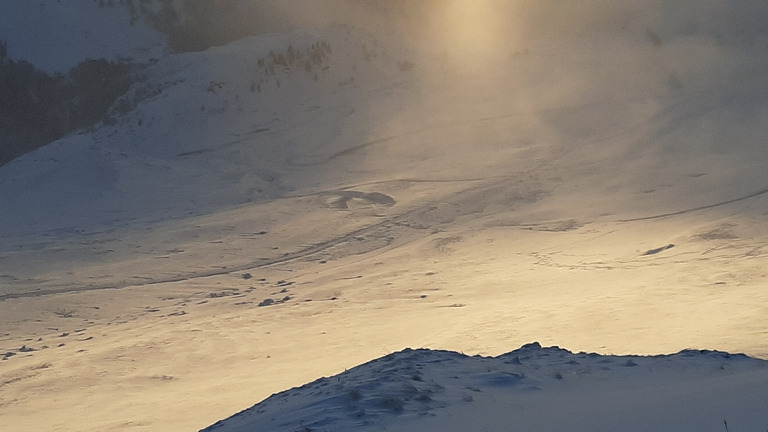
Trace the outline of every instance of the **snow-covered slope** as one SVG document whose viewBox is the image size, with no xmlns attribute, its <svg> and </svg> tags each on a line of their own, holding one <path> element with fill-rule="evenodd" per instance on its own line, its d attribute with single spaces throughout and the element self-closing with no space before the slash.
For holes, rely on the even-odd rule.
<svg viewBox="0 0 768 432">
<path fill-rule="evenodd" d="M 610 356 L 582 353 L 575 354 L 557 347 L 544 348 L 535 343 L 496 357 L 469 356 L 453 352 L 418 349 L 396 352 L 336 375 L 276 394 L 246 410 L 202 430 L 207 432 L 296 431 L 466 431 L 470 430 L 581 431 L 642 431 L 763 430 L 768 423 L 768 362 L 723 352 L 686 350 L 676 354 L 661 356 Z"/>
<path fill-rule="evenodd" d="M 32 1 L 8 1 L 0 3 L 0 41 L 7 42 L 8 56 L 15 60 L 25 60 L 44 71 L 66 73 L 80 62 L 88 58 L 141 63 L 160 58 L 167 50 L 165 36 L 153 29 L 139 16 L 132 17 L 130 8 L 122 2 L 118 5 L 100 7 L 97 1 L 85 0 L 73 2 L 65 2 L 54 0 L 36 0 Z"/>
<path fill-rule="evenodd" d="M 768 359 L 768 271 L 768 151 L 764 138 L 768 133 L 768 45 L 760 25 L 765 3 L 706 1 L 689 17 L 675 3 L 591 1 L 567 9 L 558 1 L 520 2 L 520 14 L 509 14 L 510 1 L 428 2 L 409 8 L 419 26 L 337 24 L 249 38 L 203 52 L 164 56 L 113 106 L 104 121 L 0 167 L 0 354 L 0 416 L 12 430 L 195 430 L 279 392 L 410 347 L 498 356 L 533 339 L 572 350 L 635 358 L 598 357 L 535 347 L 524 348 L 537 361 L 500 367 L 503 360 L 414 351 L 393 356 L 446 359 L 420 372 L 448 390 L 435 393 L 433 413 L 476 411 L 505 399 L 505 387 L 486 386 L 441 412 L 442 397 L 464 397 L 445 371 L 466 363 L 471 370 L 456 382 L 488 384 L 479 374 L 506 370 L 543 389 L 523 396 L 535 405 L 520 416 L 548 418 L 546 400 L 570 404 L 570 385 L 623 412 L 606 387 L 649 380 L 640 397 L 659 393 L 651 366 L 668 378 L 675 368 L 691 380 L 666 388 L 678 395 L 710 384 L 725 394 L 754 396 L 764 372 L 753 359 L 687 352 L 663 359 L 636 356 L 674 353 L 687 348 L 720 350 Z M 727 411 L 728 418 L 701 417 L 708 428 L 720 430 L 722 420 L 767 427 L 744 398 L 745 411 Z M 411 417 L 412 398 L 399 417 L 382 410 L 371 426 L 432 421 L 430 415 Z M 687 412 L 697 414 L 720 396 L 702 393 Z M 359 405 L 375 413 L 378 394 L 360 392 Z M 370 383 L 388 393 L 404 381 Z M 518 397 L 527 384 L 510 388 L 509 398 Z M 653 417 L 672 422 L 675 409 Z M 643 367 L 623 367 L 629 360 Z"/>
<path fill-rule="evenodd" d="M 145 72 L 149 79 L 135 85 L 115 105 L 106 122 L 90 130 L 65 138 L 11 163 L 0 176 L 2 199 L 16 210 L 0 215 L 4 233 L 40 232 L 49 229 L 80 229 L 140 218 L 154 220 L 206 213 L 212 209 L 264 201 L 281 196 L 300 180 L 300 173 L 284 181 L 282 173 L 289 157 L 304 154 L 325 143 L 303 143 L 293 130 L 304 124 L 303 134 L 316 123 L 317 140 L 339 128 L 338 122 L 354 111 L 344 87 L 369 73 L 360 53 L 367 40 L 363 33 L 344 27 L 337 27 L 322 34 L 300 33 L 247 39 L 205 52 L 170 56 Z M 39 209 L 57 207 L 56 218 Z"/>
</svg>

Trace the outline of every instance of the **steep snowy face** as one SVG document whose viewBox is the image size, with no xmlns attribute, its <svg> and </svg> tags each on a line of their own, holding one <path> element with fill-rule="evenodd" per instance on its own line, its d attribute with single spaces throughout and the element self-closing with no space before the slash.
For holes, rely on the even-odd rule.
<svg viewBox="0 0 768 432">
<path fill-rule="evenodd" d="M 158 59 L 167 52 L 166 36 L 153 28 L 141 17 L 140 13 L 127 3 L 108 6 L 105 2 L 89 1 L 65 2 L 53 0 L 37 0 L 33 1 L 9 1 L 0 3 L 0 41 L 6 41 L 9 57 L 15 60 L 25 60 L 44 71 L 65 73 L 82 61 L 89 58 L 143 63 Z"/>
</svg>

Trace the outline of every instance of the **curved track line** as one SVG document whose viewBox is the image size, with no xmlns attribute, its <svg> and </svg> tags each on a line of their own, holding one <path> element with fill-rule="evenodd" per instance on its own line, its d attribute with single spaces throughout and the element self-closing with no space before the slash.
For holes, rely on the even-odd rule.
<svg viewBox="0 0 768 432">
<path fill-rule="evenodd" d="M 80 286 L 73 286 L 41 291 L 14 293 L 0 295 L 0 302 L 10 299 L 34 297 L 55 294 L 111 289 L 121 289 L 131 287 L 141 287 L 185 281 L 195 279 L 225 275 L 235 272 L 264 267 L 280 264 L 310 256 L 359 236 L 369 230 L 377 228 L 394 221 L 398 218 L 412 212 L 408 212 L 395 218 L 360 228 L 346 234 L 331 239 L 279 257 L 259 260 L 231 266 L 224 266 L 214 269 L 187 272 L 179 275 L 153 278 L 145 282 L 133 281 L 135 282 L 125 281 L 107 284 Z"/>
<path fill-rule="evenodd" d="M 298 155 L 288 158 L 286 162 L 291 165 L 298 166 L 317 166 L 325 164 L 339 157 L 351 154 L 368 147 L 384 143 L 401 138 L 420 134 L 431 131 L 460 126 L 468 124 L 502 120 L 522 115 L 518 113 L 513 113 L 490 117 L 466 119 L 462 121 L 440 123 L 405 131 L 399 134 L 379 138 L 338 151 L 329 155 L 316 154 L 304 156 Z"/>
<path fill-rule="evenodd" d="M 0 302 L 11 299 L 37 297 L 48 295 L 110 289 L 121 289 L 131 287 L 143 287 L 209 277 L 220 276 L 242 271 L 267 267 L 309 257 L 374 230 L 406 220 L 410 216 L 434 207 L 435 202 L 430 202 L 374 224 L 365 226 L 330 239 L 278 257 L 257 260 L 235 265 L 197 271 L 192 271 L 176 275 L 160 276 L 144 281 L 121 281 L 96 285 L 70 286 L 39 291 L 12 293 L 0 295 Z M 457 193 L 454 197 L 486 188 L 491 188 L 510 177 L 503 177 L 496 180 L 469 188 Z M 389 246 L 389 243 L 378 248 L 379 249 Z"/>
<path fill-rule="evenodd" d="M 421 129 L 416 131 L 381 138 L 351 147 L 326 156 L 319 155 L 299 156 L 290 157 L 287 161 L 288 164 L 296 166 L 317 166 L 325 164 L 341 156 L 351 154 L 364 148 L 400 138 L 406 136 L 417 134 L 429 129 Z M 301 158 L 311 160 L 309 161 L 300 161 Z"/>
<path fill-rule="evenodd" d="M 748 195 L 726 201 L 708 205 L 683 210 L 675 212 L 643 217 L 619 220 L 616 222 L 632 222 L 650 220 L 680 215 L 683 214 L 722 206 L 757 197 L 768 193 L 768 188 L 767 188 Z"/>
</svg>

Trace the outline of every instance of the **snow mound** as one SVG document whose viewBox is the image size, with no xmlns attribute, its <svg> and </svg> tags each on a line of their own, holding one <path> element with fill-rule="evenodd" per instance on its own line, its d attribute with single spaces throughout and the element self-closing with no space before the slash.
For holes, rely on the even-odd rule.
<svg viewBox="0 0 768 432">
<path fill-rule="evenodd" d="M 423 349 L 406 349 L 369 362 L 333 377 L 323 378 L 303 386 L 276 394 L 254 406 L 202 430 L 207 432 L 280 431 L 332 431 L 386 430 L 416 431 L 507 430 L 644 430 L 672 430 L 683 431 L 716 430 L 729 420 L 741 430 L 762 430 L 768 423 L 764 400 L 768 400 L 768 361 L 716 351 L 685 350 L 673 355 L 643 356 L 617 356 L 570 352 L 558 347 L 543 348 L 536 342 L 497 357 L 466 356 L 455 352 Z"/>
</svg>

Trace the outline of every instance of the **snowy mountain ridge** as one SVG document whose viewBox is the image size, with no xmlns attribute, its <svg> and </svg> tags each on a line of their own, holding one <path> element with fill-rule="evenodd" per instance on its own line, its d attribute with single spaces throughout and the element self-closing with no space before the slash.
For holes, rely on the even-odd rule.
<svg viewBox="0 0 768 432">
<path fill-rule="evenodd" d="M 765 410 L 768 399 L 768 361 L 715 351 L 685 350 L 676 354 L 656 356 L 613 356 L 572 352 L 556 347 L 543 348 L 537 343 L 533 343 L 497 357 L 468 356 L 451 351 L 408 349 L 387 355 L 336 375 L 276 394 L 246 410 L 202 430 L 206 432 L 287 431 L 366 431 L 371 430 L 416 431 L 514 430 L 629 431 L 666 430 L 685 431 L 718 430 L 726 420 L 733 430 L 762 430 L 768 422 Z M 752 381 L 737 393 L 733 392 L 734 381 Z"/>
</svg>

